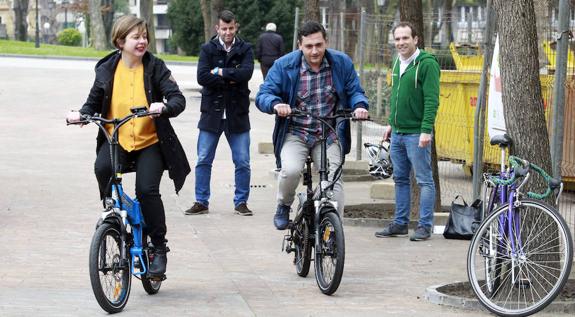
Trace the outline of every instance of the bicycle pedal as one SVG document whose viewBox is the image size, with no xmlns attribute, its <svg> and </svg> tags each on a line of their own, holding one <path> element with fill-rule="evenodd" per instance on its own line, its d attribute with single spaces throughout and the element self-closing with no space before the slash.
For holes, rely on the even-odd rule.
<svg viewBox="0 0 575 317">
<path fill-rule="evenodd" d="M 162 276 L 158 275 L 148 275 L 148 279 L 154 281 L 163 281 L 167 279 L 166 275 L 164 274 L 160 275 Z"/>
</svg>

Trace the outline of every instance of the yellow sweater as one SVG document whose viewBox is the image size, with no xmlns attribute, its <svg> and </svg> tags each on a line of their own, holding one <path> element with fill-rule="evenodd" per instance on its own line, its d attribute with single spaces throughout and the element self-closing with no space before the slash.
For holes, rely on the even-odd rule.
<svg viewBox="0 0 575 317">
<path fill-rule="evenodd" d="M 135 68 L 131 69 L 125 66 L 121 59 L 115 71 L 111 104 L 108 119 L 117 118 L 121 118 L 131 113 L 130 108 L 137 106 L 145 106 L 149 107 L 145 93 L 144 80 L 144 68 L 142 64 Z M 118 135 L 120 144 L 123 149 L 129 152 L 142 149 L 158 142 L 155 125 L 152 117 L 143 117 L 141 118 L 134 118 L 120 128 Z M 114 128 L 108 124 L 107 129 L 111 133 Z"/>
</svg>

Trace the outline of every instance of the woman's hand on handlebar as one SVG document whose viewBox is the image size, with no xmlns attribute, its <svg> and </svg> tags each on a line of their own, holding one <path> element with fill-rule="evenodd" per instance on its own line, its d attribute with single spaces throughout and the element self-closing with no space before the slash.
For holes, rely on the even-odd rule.
<svg viewBox="0 0 575 317">
<path fill-rule="evenodd" d="M 165 104 L 161 102 L 155 102 L 151 104 L 150 103 L 149 112 L 152 117 L 157 117 L 161 115 L 165 107 Z"/>
<path fill-rule="evenodd" d="M 290 105 L 283 103 L 279 103 L 274 106 L 274 110 L 277 115 L 281 117 L 286 117 L 292 113 Z"/>
<path fill-rule="evenodd" d="M 82 121 L 81 114 L 79 111 L 72 110 L 68 112 L 66 116 L 66 122 L 70 124 L 76 124 L 81 122 Z"/>
</svg>

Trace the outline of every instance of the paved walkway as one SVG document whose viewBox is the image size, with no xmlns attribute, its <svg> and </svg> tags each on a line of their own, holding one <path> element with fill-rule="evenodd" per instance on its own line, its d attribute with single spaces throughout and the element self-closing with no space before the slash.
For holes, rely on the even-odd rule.
<svg viewBox="0 0 575 317">
<path fill-rule="evenodd" d="M 275 181 L 270 172 L 274 166 L 274 158 L 257 153 L 257 143 L 271 140 L 273 117 L 262 114 L 253 106 L 252 113 L 252 184 L 259 185 L 253 189 L 249 203 L 255 214 L 252 218 L 233 215 L 233 166 L 227 143 L 222 139 L 214 164 L 212 195 L 209 215 L 185 216 L 182 212 L 194 202 L 194 174 L 191 174 L 179 196 L 174 195 L 173 186 L 166 173 L 162 183 L 162 193 L 167 212 L 169 247 L 168 277 L 158 295 L 148 296 L 134 278 L 131 297 L 122 316 L 204 316 L 208 315 L 237 316 L 349 315 L 378 316 L 483 316 L 486 312 L 472 312 L 430 304 L 423 299 L 425 288 L 432 285 L 466 280 L 465 263 L 467 243 L 462 241 L 448 241 L 437 235 L 427 242 L 413 243 L 406 238 L 376 239 L 372 233 L 379 228 L 346 226 L 346 259 L 344 276 L 340 287 L 334 296 L 323 296 L 316 286 L 312 270 L 307 278 L 298 277 L 291 262 L 292 257 L 280 252 L 282 233 L 272 227 L 272 217 L 275 206 Z M 94 62 L 24 59 L 0 57 L 0 189 L 0 316 L 90 316 L 105 315 L 94 299 L 90 286 L 87 261 L 90 241 L 99 212 L 96 180 L 92 174 L 96 131 L 95 126 L 67 127 L 64 123 L 64 113 L 82 104 L 92 83 Z M 172 121 L 193 167 L 195 160 L 199 98 L 191 89 L 196 71 L 194 66 L 171 66 L 175 78 L 181 82 L 188 98 L 187 111 Z M 370 202 L 368 183 L 349 184 L 346 194 L 349 203 Z M 256 70 L 251 88 L 255 92 L 262 78 Z M 127 190 L 132 188 L 133 178 L 126 176 Z"/>
</svg>

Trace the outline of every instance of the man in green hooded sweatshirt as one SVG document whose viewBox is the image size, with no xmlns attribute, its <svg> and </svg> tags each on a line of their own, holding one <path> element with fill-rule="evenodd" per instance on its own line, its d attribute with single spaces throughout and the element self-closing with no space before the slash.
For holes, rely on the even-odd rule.
<svg viewBox="0 0 575 317">
<path fill-rule="evenodd" d="M 440 68 L 435 56 L 417 48 L 418 38 L 416 30 L 413 25 L 407 22 L 401 22 L 393 30 L 395 45 L 398 55 L 393 65 L 392 82 L 391 109 L 389 124 L 385 129 L 383 137 L 385 141 L 391 136 L 391 144 L 390 153 L 393 166 L 393 176 L 395 183 L 395 193 L 396 205 L 394 221 L 381 231 L 375 233 L 376 237 L 388 237 L 402 235 L 407 235 L 410 211 L 410 174 L 412 167 L 421 193 L 419 211 L 420 217 L 417 228 L 411 237 L 412 241 L 427 240 L 431 235 L 433 223 L 433 210 L 435 202 L 435 187 L 432 175 L 431 162 L 431 147 L 432 133 L 439 102 L 439 84 Z"/>
</svg>

